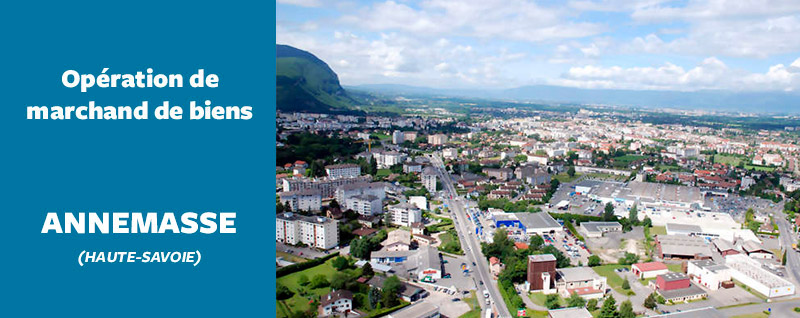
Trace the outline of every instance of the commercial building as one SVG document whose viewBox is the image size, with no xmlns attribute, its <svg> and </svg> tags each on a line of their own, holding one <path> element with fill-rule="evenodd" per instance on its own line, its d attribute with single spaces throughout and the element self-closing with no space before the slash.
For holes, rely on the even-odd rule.
<svg viewBox="0 0 800 318">
<path fill-rule="evenodd" d="M 745 254 L 752 258 L 757 259 L 774 259 L 775 255 L 761 244 L 755 241 L 745 241 L 741 246 Z"/>
<path fill-rule="evenodd" d="M 707 259 L 711 257 L 711 251 L 709 246 L 703 238 L 691 236 L 679 235 L 656 235 L 656 254 L 662 259 Z"/>
<path fill-rule="evenodd" d="M 551 318 L 593 318 L 592 314 L 584 307 L 570 307 L 572 308 L 567 308 L 553 309 L 548 311 L 548 317 Z"/>
<path fill-rule="evenodd" d="M 391 216 L 391 223 L 395 225 L 402 226 L 409 226 L 413 223 L 422 221 L 422 211 L 415 206 L 409 203 L 404 202 L 388 207 L 388 212 Z"/>
<path fill-rule="evenodd" d="M 667 274 L 669 271 L 666 265 L 660 262 L 648 262 L 644 263 L 638 263 L 631 265 L 631 272 L 640 279 L 644 279 L 656 277 L 659 275 Z"/>
<path fill-rule="evenodd" d="M 557 276 L 555 285 L 558 292 L 564 298 L 570 297 L 574 293 L 585 299 L 598 299 L 603 297 L 607 288 L 607 281 L 606 277 L 600 276 L 592 269 L 588 267 L 575 267 L 571 268 L 563 268 L 555 270 Z"/>
<path fill-rule="evenodd" d="M 408 277 L 416 278 L 418 281 L 427 282 L 434 282 L 442 278 L 443 270 L 441 257 L 437 249 L 429 246 L 423 246 L 410 255 L 403 265 L 408 273 Z"/>
<path fill-rule="evenodd" d="M 321 194 L 320 190 L 300 190 L 298 191 L 281 192 L 279 195 L 280 201 L 284 206 L 289 207 L 291 211 L 319 211 L 321 208 Z"/>
<path fill-rule="evenodd" d="M 555 287 L 556 273 L 556 258 L 551 254 L 540 254 L 536 255 L 529 255 L 528 259 L 527 276 L 527 281 L 530 291 L 540 291 L 548 292 Z"/>
<path fill-rule="evenodd" d="M 701 288 L 695 285 L 691 284 L 686 288 L 667 290 L 661 289 L 657 289 L 656 293 L 663 297 L 666 301 L 674 303 L 683 302 L 694 300 L 701 299 L 708 296 L 707 292 L 706 292 Z"/>
<path fill-rule="evenodd" d="M 282 243 L 290 245 L 296 245 L 301 242 L 313 248 L 326 249 L 337 247 L 339 242 L 337 221 L 328 218 L 317 216 L 304 216 L 290 212 L 287 212 L 276 215 L 276 241 Z"/>
<path fill-rule="evenodd" d="M 285 192 L 307 190 L 319 190 L 322 197 L 325 198 L 332 197 L 338 187 L 351 184 L 368 182 L 372 180 L 372 176 L 366 175 L 368 176 L 360 176 L 352 178 L 341 178 L 337 179 L 325 178 L 314 179 L 304 178 L 291 178 L 283 179 L 283 191 Z"/>
<path fill-rule="evenodd" d="M 727 266 L 731 269 L 731 278 L 742 283 L 761 294 L 769 298 L 794 295 L 795 291 L 795 285 L 763 268 L 759 262 L 743 254 L 730 255 L 725 257 Z"/>
<path fill-rule="evenodd" d="M 335 313 L 347 313 L 353 310 L 353 293 L 347 290 L 336 290 L 321 297 L 318 309 L 318 313 L 320 317 L 330 316 Z"/>
<path fill-rule="evenodd" d="M 724 257 L 728 255 L 739 254 L 740 252 L 736 249 L 732 243 L 726 240 L 719 238 L 713 240 L 713 243 L 718 252 Z"/>
<path fill-rule="evenodd" d="M 435 193 L 437 190 L 437 175 L 435 169 L 431 167 L 426 167 L 422 173 L 422 182 L 424 187 L 431 193 Z"/>
<path fill-rule="evenodd" d="M 663 290 L 671 290 L 687 288 L 690 286 L 690 280 L 688 276 L 682 273 L 670 272 L 664 274 L 658 275 L 656 279 L 656 288 Z"/>
<path fill-rule="evenodd" d="M 380 197 L 370 194 L 361 194 L 348 197 L 345 201 L 346 207 L 352 210 L 361 215 L 371 215 L 382 214 L 383 210 L 382 201 Z"/>
<path fill-rule="evenodd" d="M 492 219 L 494 220 L 496 228 L 518 228 L 524 233 L 528 235 L 537 235 L 550 234 L 563 231 L 563 227 L 547 212 L 529 213 L 524 212 L 520 213 L 509 213 L 501 212 L 499 213 L 492 213 Z"/>
<path fill-rule="evenodd" d="M 428 302 L 420 302 L 400 310 L 392 313 L 388 315 L 388 318 L 439 318 L 440 316 L 439 307 Z"/>
<path fill-rule="evenodd" d="M 356 164 L 339 164 L 335 165 L 331 165 L 325 166 L 326 173 L 329 178 L 333 179 L 346 178 L 350 178 L 357 177 L 361 175 L 361 167 Z"/>
<path fill-rule="evenodd" d="M 726 286 L 733 286 L 731 279 L 731 271 L 727 266 L 711 260 L 696 260 L 694 261 L 689 261 L 687 267 L 687 274 L 691 277 L 692 282 L 713 291 Z"/>
<path fill-rule="evenodd" d="M 589 222 L 581 222 L 580 226 L 580 230 L 589 238 L 596 238 L 603 237 L 604 233 L 611 232 L 622 232 L 622 225 L 618 222 L 597 222 L 591 221 Z"/>
</svg>

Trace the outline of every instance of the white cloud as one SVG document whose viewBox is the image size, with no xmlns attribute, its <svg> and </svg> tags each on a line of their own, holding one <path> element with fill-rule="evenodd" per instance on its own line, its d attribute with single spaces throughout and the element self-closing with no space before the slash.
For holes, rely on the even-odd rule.
<svg viewBox="0 0 800 318">
<path fill-rule="evenodd" d="M 533 2 L 521 0 L 474 0 L 464 1 L 442 0 L 430 0 L 422 2 L 416 9 L 406 4 L 393 1 L 380 2 L 361 10 L 356 14 L 344 16 L 341 21 L 351 25 L 355 25 L 371 31 L 395 31 L 414 32 L 418 36 L 470 36 L 486 39 L 507 39 L 532 42 L 539 42 L 558 39 L 580 38 L 597 34 L 606 29 L 604 25 L 596 23 L 571 21 L 567 19 L 571 13 L 565 8 L 542 7 Z"/>
<path fill-rule="evenodd" d="M 284 4 L 295 5 L 305 7 L 318 7 L 322 6 L 322 2 L 319 0 L 277 0 L 278 3 Z"/>
<path fill-rule="evenodd" d="M 656 67 L 633 67 L 625 68 L 617 66 L 606 67 L 589 65 L 581 67 L 572 67 L 558 79 L 552 80 L 551 84 L 588 88 L 606 88 L 691 91 L 710 89 L 726 89 L 740 91 L 772 91 L 776 90 L 791 91 L 800 89 L 800 68 L 794 66 L 786 67 L 782 64 L 774 65 L 765 73 L 748 73 L 744 71 L 730 68 L 720 60 L 714 57 L 708 57 L 696 66 L 688 70 L 676 65 L 669 63 Z M 800 64 L 800 58 L 791 64 Z"/>
</svg>

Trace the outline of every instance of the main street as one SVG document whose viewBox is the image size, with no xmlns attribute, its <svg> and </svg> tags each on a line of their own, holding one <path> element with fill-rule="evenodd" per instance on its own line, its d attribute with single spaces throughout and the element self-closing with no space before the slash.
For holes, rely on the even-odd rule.
<svg viewBox="0 0 800 318">
<path fill-rule="evenodd" d="M 780 238 L 781 247 L 786 251 L 787 255 L 786 269 L 790 276 L 793 278 L 794 282 L 800 282 L 800 257 L 796 251 L 792 249 L 792 245 L 797 243 L 794 232 L 790 223 L 787 221 L 784 213 L 778 212 L 773 218 L 777 223 L 780 233 L 779 240 Z"/>
<path fill-rule="evenodd" d="M 456 191 L 450 174 L 446 172 L 444 165 L 441 160 L 437 155 L 430 155 L 431 161 L 436 170 L 443 186 L 444 198 L 454 218 L 454 223 L 465 254 L 469 260 L 475 264 L 472 266 L 473 272 L 477 275 L 473 278 L 479 279 L 483 284 L 478 283 L 478 295 L 482 295 L 484 290 L 488 291 L 491 302 L 496 307 L 499 317 L 506 318 L 512 317 L 500 293 L 496 282 L 492 278 L 487 261 L 481 250 L 481 245 L 476 236 L 474 226 L 468 221 L 467 214 L 464 207 L 465 199 L 459 196 Z M 481 300 L 481 305 L 484 310 L 491 310 L 491 304 L 485 304 L 482 297 Z"/>
</svg>

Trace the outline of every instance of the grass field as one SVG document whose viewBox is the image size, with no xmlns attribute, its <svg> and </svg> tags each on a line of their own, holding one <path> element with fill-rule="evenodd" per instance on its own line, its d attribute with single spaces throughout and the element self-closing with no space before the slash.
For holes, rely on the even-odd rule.
<svg viewBox="0 0 800 318">
<path fill-rule="evenodd" d="M 681 264 L 666 264 L 667 267 L 669 271 L 674 272 L 680 272 L 682 271 Z"/>
<path fill-rule="evenodd" d="M 374 136 L 376 137 L 380 140 L 387 140 L 391 138 L 392 137 L 386 134 L 375 133 L 370 136 Z"/>
<path fill-rule="evenodd" d="M 377 173 L 376 171 L 376 176 L 379 177 L 385 177 L 390 175 L 391 174 L 391 170 L 389 169 L 378 169 Z"/>
<path fill-rule="evenodd" d="M 618 167 L 627 167 L 634 161 L 642 159 L 648 158 L 647 156 L 637 155 L 623 155 L 625 156 L 615 157 L 614 160 L 613 166 Z"/>
<path fill-rule="evenodd" d="M 574 181 L 582 175 L 581 173 L 577 173 L 572 177 L 570 177 L 567 173 L 563 172 L 565 173 L 560 173 L 553 176 L 555 179 L 562 183 Z"/>
<path fill-rule="evenodd" d="M 546 296 L 548 296 L 541 292 L 534 292 L 536 293 L 531 293 L 529 298 L 531 299 L 533 303 L 543 307 L 545 306 Z M 566 307 L 566 303 L 565 299 L 564 299 L 559 296 L 559 303 L 562 307 Z"/>
<path fill-rule="evenodd" d="M 742 159 L 736 156 L 731 155 L 717 154 L 715 155 L 714 156 L 714 162 L 717 163 L 725 164 L 731 166 L 736 166 L 740 163 Z"/>
<path fill-rule="evenodd" d="M 586 178 L 594 179 L 609 180 L 622 181 L 627 180 L 628 177 L 623 175 L 617 175 L 606 173 L 589 173 L 585 175 L 588 177 Z"/>
<path fill-rule="evenodd" d="M 464 314 L 458 317 L 461 318 L 480 318 L 481 310 L 476 297 L 476 291 L 470 291 L 470 296 L 462 300 L 470 306 L 471 310 Z"/>
<path fill-rule="evenodd" d="M 337 272 L 331 265 L 333 258 L 324 263 L 314 267 L 278 278 L 277 283 L 285 286 L 295 293 L 292 297 L 280 302 L 284 306 L 278 305 L 277 312 L 277 317 L 288 317 L 289 311 L 305 311 L 309 309 L 309 304 L 313 299 L 321 297 L 331 291 L 329 287 L 313 289 L 306 289 L 307 293 L 304 297 L 297 292 L 302 288 L 298 283 L 299 276 L 306 275 L 310 281 L 315 276 L 320 274 L 324 275 L 329 279 Z"/>
<path fill-rule="evenodd" d="M 652 228 L 651 226 L 650 232 L 652 236 L 659 235 L 667 235 L 665 226 L 653 226 Z"/>
<path fill-rule="evenodd" d="M 620 268 L 624 268 L 629 266 L 624 265 L 610 264 L 609 265 L 605 265 L 593 267 L 592 268 L 596 273 L 607 278 L 607 282 L 610 287 L 614 289 L 618 292 L 624 295 L 629 292 L 621 288 L 624 279 L 617 274 L 614 270 Z"/>
<path fill-rule="evenodd" d="M 775 170 L 776 168 L 777 167 L 760 166 L 756 166 L 748 164 L 743 167 L 748 170 L 752 170 L 766 172 L 771 172 Z"/>
</svg>

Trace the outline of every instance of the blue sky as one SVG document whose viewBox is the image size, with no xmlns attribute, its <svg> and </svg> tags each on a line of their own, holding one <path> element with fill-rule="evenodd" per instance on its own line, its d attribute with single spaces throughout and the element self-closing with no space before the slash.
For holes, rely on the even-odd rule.
<svg viewBox="0 0 800 318">
<path fill-rule="evenodd" d="M 689 91 L 707 89 L 742 91 L 800 91 L 800 1 L 792 0 L 679 1 L 645 0 L 640 1 L 608 0 L 537 1 L 517 0 L 329 1 L 325 0 L 277 0 L 277 42 L 309 51 L 327 62 L 339 75 L 341 82 L 346 85 L 391 83 L 442 88 L 463 88 L 482 87 L 505 88 L 536 84 L 544 84 L 588 88 L 651 89 Z"/>
</svg>

